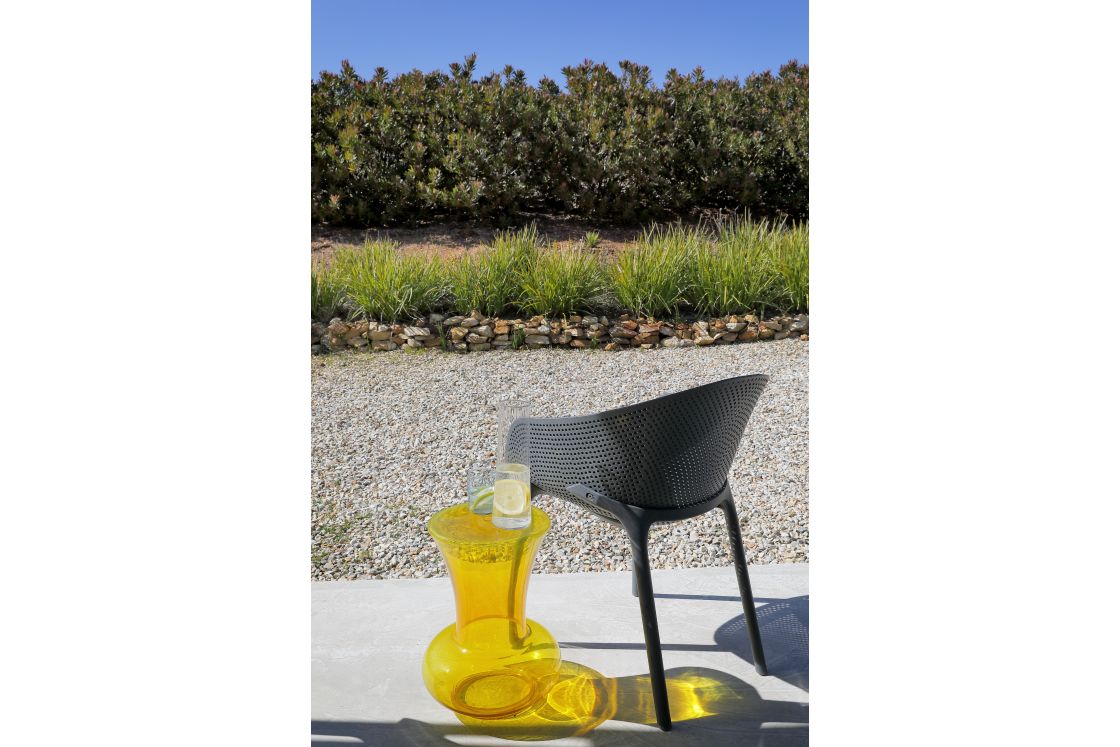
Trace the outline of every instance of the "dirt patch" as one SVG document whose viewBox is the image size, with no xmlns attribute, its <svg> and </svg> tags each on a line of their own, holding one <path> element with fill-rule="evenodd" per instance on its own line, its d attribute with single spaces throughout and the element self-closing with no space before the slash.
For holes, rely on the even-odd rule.
<svg viewBox="0 0 1120 747">
<path fill-rule="evenodd" d="M 311 255 L 313 263 L 328 263 L 336 247 L 362 244 L 365 240 L 387 239 L 398 243 L 404 252 L 432 254 L 447 258 L 455 258 L 476 253 L 492 239 L 498 227 L 467 223 L 440 223 L 414 228 L 359 229 L 313 225 L 311 232 Z M 638 238 L 643 231 L 641 227 L 618 228 L 598 226 L 590 223 L 553 217 L 539 217 L 535 219 L 538 231 L 545 242 L 561 246 L 582 244 L 585 234 L 592 231 L 599 233 L 599 241 L 595 249 L 606 254 L 613 254 Z M 686 223 L 695 225 L 697 220 Z"/>
</svg>

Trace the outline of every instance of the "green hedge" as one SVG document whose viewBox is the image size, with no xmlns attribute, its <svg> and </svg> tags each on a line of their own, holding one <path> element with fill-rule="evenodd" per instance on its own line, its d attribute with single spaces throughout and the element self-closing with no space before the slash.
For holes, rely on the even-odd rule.
<svg viewBox="0 0 1120 747">
<path fill-rule="evenodd" d="M 808 66 L 790 62 L 775 75 L 767 72 L 740 80 L 707 79 L 700 68 L 684 76 L 671 69 L 660 88 L 652 82 L 649 68 L 623 60 L 620 74 L 590 61 L 563 70 L 567 92 L 545 77 L 535 87 L 526 83 L 524 72 L 509 67 L 476 80 L 474 55 L 444 73 L 415 71 L 390 79 L 382 68 L 365 81 L 344 61 L 339 74 L 325 72 L 311 85 L 312 135 L 312 218 L 317 222 L 366 226 L 404 224 L 433 220 L 506 220 L 528 212 L 547 212 L 623 224 L 688 215 L 700 209 L 748 210 L 758 216 L 808 219 Z"/>
</svg>

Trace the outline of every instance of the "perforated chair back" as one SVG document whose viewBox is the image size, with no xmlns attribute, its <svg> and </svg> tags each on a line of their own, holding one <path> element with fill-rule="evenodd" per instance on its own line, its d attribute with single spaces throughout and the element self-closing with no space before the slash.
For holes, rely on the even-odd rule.
<svg viewBox="0 0 1120 747">
<path fill-rule="evenodd" d="M 566 489 L 578 483 L 626 505 L 650 509 L 679 509 L 712 500 L 723 489 L 750 416 L 769 378 L 760 374 L 735 377 L 630 406 L 586 416 L 555 418 L 520 418 L 511 425 L 506 445 L 511 459 L 530 466 L 533 491 L 566 499 L 612 521 L 611 515 Z"/>
</svg>

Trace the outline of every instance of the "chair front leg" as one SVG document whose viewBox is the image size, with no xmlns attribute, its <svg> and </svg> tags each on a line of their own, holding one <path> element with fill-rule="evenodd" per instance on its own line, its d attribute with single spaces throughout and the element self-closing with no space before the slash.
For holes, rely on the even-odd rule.
<svg viewBox="0 0 1120 747">
<path fill-rule="evenodd" d="M 648 553 L 648 527 L 643 527 L 638 536 L 630 535 L 633 557 L 634 580 L 636 584 L 643 624 L 647 655 L 650 671 L 652 693 L 658 726 L 665 731 L 671 730 L 671 721 L 653 592 Z"/>
<path fill-rule="evenodd" d="M 756 672 L 764 676 L 768 674 L 754 602 L 749 579 L 737 514 L 733 498 L 729 495 L 721 505 L 726 519 L 733 558 L 753 656 Z"/>
<path fill-rule="evenodd" d="M 640 509 L 622 504 L 579 483 L 567 485 L 567 490 L 576 496 L 610 513 L 617 518 L 630 539 L 633 559 L 632 591 L 639 599 L 650 672 L 652 692 L 658 726 L 665 731 L 672 729 L 653 592 L 648 553 L 648 535 L 652 522 Z"/>
</svg>

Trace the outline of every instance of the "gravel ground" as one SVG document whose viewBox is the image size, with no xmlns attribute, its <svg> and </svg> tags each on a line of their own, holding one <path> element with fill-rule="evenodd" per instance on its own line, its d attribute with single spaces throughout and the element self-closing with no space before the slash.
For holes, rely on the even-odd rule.
<svg viewBox="0 0 1120 747">
<path fill-rule="evenodd" d="M 440 576 L 445 573 L 438 550 L 426 531 L 426 521 L 436 510 L 465 499 L 466 469 L 471 463 L 493 453 L 496 437 L 494 400 L 512 395 L 532 401 L 534 416 L 581 415 L 630 404 L 738 374 L 760 372 L 770 375 L 730 474 L 750 563 L 808 562 L 808 342 L 789 340 L 700 348 L 639 350 L 617 352 L 558 350 L 448 354 L 437 351 L 339 354 L 312 359 L 312 580 Z M 552 529 L 543 540 L 534 568 L 547 573 L 629 569 L 629 551 L 624 532 L 558 499 L 543 496 L 534 501 L 552 517 Z M 653 526 L 649 544 L 654 568 L 730 565 L 722 512 L 713 511 L 692 520 Z"/>
</svg>

